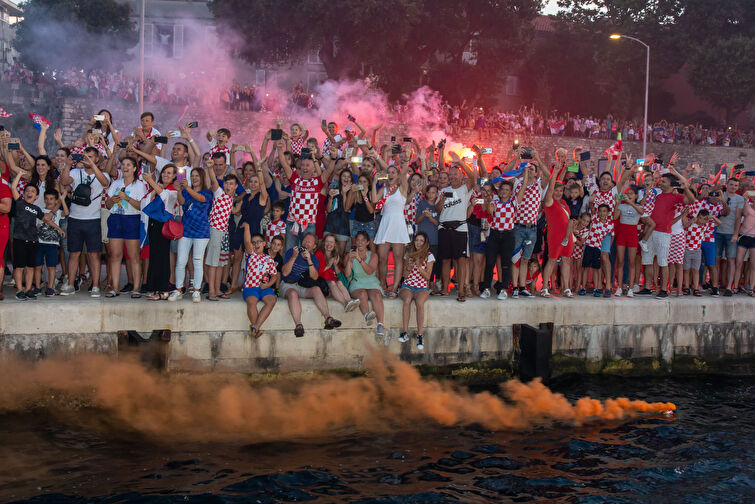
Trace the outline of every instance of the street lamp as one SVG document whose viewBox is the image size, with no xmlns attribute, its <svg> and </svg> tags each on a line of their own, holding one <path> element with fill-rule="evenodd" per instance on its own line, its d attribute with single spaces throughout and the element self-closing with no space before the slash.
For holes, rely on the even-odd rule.
<svg viewBox="0 0 755 504">
<path fill-rule="evenodd" d="M 646 148 L 648 132 L 648 105 L 649 83 L 650 61 L 650 49 L 649 45 L 638 39 L 630 36 L 619 34 L 611 34 L 609 38 L 615 40 L 625 38 L 636 42 L 642 45 L 646 48 L 646 75 L 645 92 L 644 115 L 643 142 L 643 159 L 646 155 Z"/>
</svg>

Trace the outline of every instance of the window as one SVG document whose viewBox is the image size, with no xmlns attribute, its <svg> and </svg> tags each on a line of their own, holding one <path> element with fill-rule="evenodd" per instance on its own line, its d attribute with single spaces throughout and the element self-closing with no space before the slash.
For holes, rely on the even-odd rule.
<svg viewBox="0 0 755 504">
<path fill-rule="evenodd" d="M 265 70 L 258 69 L 257 71 L 256 69 L 255 82 L 256 86 L 264 86 L 265 84 Z"/>
<path fill-rule="evenodd" d="M 183 47 L 184 49 L 183 37 L 184 29 L 183 25 L 178 24 L 173 26 L 173 58 L 181 58 L 183 55 Z"/>
<path fill-rule="evenodd" d="M 153 40 L 154 34 L 154 25 L 151 23 L 144 23 L 144 53 L 145 57 L 153 56 L 154 46 Z"/>
<path fill-rule="evenodd" d="M 309 51 L 307 61 L 308 64 L 322 64 L 322 62 L 319 57 L 319 48 L 312 50 Z"/>
</svg>

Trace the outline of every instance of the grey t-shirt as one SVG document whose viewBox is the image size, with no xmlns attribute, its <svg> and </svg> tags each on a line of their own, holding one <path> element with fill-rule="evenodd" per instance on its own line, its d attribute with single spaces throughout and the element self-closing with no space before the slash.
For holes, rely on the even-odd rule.
<svg viewBox="0 0 755 504">
<path fill-rule="evenodd" d="M 625 203 L 621 203 L 618 207 L 620 211 L 620 218 L 619 220 L 621 224 L 630 225 L 638 225 L 641 215 L 630 205 Z"/>
<path fill-rule="evenodd" d="M 722 196 L 726 198 L 730 211 L 728 215 L 719 217 L 721 222 L 716 231 L 720 234 L 726 234 L 730 235 L 734 233 L 735 219 L 738 211 L 744 207 L 744 198 L 737 194 L 729 197 L 725 192 Z"/>
<path fill-rule="evenodd" d="M 33 204 L 30 204 L 20 198 L 15 201 L 15 212 L 13 230 L 13 239 L 34 242 L 38 241 L 37 221 L 42 219 L 44 214 L 42 209 Z"/>
</svg>

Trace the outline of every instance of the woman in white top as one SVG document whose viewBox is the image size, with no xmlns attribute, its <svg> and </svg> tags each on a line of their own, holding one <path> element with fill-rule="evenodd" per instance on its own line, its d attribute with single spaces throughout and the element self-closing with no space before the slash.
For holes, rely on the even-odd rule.
<svg viewBox="0 0 755 504">
<path fill-rule="evenodd" d="M 374 177 L 372 183 L 372 199 L 376 206 L 376 211 L 382 205 L 382 217 L 374 241 L 377 246 L 379 261 L 379 270 L 378 275 L 382 286 L 388 297 L 396 297 L 403 265 L 403 260 L 406 244 L 410 242 L 404 211 L 408 189 L 408 182 L 403 169 L 401 171 L 395 166 L 389 166 L 387 172 L 387 180 L 382 192 L 382 196 L 378 195 L 376 186 L 378 177 Z M 393 251 L 394 265 L 394 278 L 391 290 L 387 290 L 387 267 L 388 255 L 391 250 Z"/>
<path fill-rule="evenodd" d="M 125 244 L 133 274 L 134 286 L 131 297 L 136 298 L 141 297 L 140 290 L 141 279 L 140 246 L 140 217 L 141 201 L 146 194 L 146 186 L 134 176 L 138 165 L 133 157 L 125 157 L 121 163 L 122 177 L 114 181 L 110 186 L 107 193 L 106 207 L 111 211 L 107 221 L 110 244 L 109 265 L 112 275 L 114 285 L 107 288 L 106 297 L 114 297 L 119 294 L 118 287 L 123 250 Z"/>
<path fill-rule="evenodd" d="M 147 230 L 149 241 L 149 256 L 147 267 L 146 287 L 151 293 L 147 296 L 147 300 L 167 300 L 170 292 L 171 262 L 170 252 L 171 240 L 162 235 L 163 222 L 148 217 Z M 142 176 L 151 189 L 143 201 L 144 205 L 148 204 L 156 197 L 160 197 L 164 204 L 166 212 L 176 216 L 180 207 L 177 203 L 177 192 L 174 184 L 177 170 L 175 164 L 166 164 L 160 173 L 160 182 L 156 183 L 151 174 L 146 173 Z"/>
</svg>

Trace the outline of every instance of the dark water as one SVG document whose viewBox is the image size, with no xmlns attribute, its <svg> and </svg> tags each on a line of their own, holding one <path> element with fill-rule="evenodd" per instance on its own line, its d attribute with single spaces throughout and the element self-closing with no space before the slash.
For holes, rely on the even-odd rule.
<svg viewBox="0 0 755 504">
<path fill-rule="evenodd" d="M 75 428 L 75 424 L 60 425 L 44 413 L 0 417 L 0 501 L 59 503 L 72 502 L 109 502 L 273 503 L 298 501 L 372 503 L 515 502 L 612 503 L 654 502 L 695 503 L 755 503 L 755 378 L 637 379 L 593 377 L 573 379 L 553 387 L 573 400 L 584 395 L 600 398 L 623 396 L 650 401 L 672 401 L 680 408 L 675 419 L 648 417 L 630 421 L 595 424 L 577 428 L 559 426 L 527 432 L 490 432 L 472 427 L 444 428 L 417 425 L 417 431 L 375 436 L 353 435 L 348 438 L 240 446 L 227 444 L 161 445 L 121 433 L 102 434 Z"/>
</svg>

